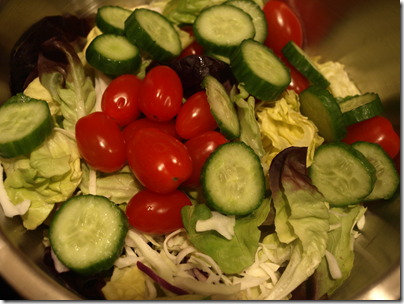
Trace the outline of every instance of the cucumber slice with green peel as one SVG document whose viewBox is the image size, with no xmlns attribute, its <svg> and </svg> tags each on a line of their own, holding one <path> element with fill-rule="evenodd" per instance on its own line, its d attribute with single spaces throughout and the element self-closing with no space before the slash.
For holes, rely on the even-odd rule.
<svg viewBox="0 0 404 304">
<path fill-rule="evenodd" d="M 255 35 L 255 28 L 251 17 L 241 9 L 237 7 L 229 5 L 216 5 L 202 11 L 199 16 L 194 20 L 193 29 L 194 36 L 200 45 L 218 55 L 229 57 L 232 53 L 240 44 L 244 39 L 253 38 Z"/>
<path fill-rule="evenodd" d="M 201 85 L 205 88 L 211 112 L 217 123 L 221 133 L 228 139 L 231 140 L 238 138 L 240 135 L 240 125 L 235 107 L 225 89 L 221 83 L 217 79 L 212 76 L 208 75 L 204 79 Z"/>
<path fill-rule="evenodd" d="M 49 230 L 49 237 L 52 249 L 60 261 L 70 269 L 82 275 L 92 275 L 108 269 L 112 267 L 116 259 L 120 256 L 128 229 L 128 225 L 126 217 L 119 207 L 103 196 L 89 195 L 80 195 L 67 200 L 56 213 L 51 222 Z"/>
<path fill-rule="evenodd" d="M 268 26 L 265 15 L 259 5 L 253 1 L 249 0 L 230 0 L 223 3 L 226 5 L 232 5 L 241 9 L 245 12 L 251 16 L 254 25 L 255 33 L 254 40 L 259 42 L 263 44 L 268 34 L 268 29 L 267 31 Z"/>
<path fill-rule="evenodd" d="M 224 214 L 244 216 L 252 212 L 260 206 L 265 196 L 265 180 L 259 157 L 254 153 L 253 149 L 242 142 L 229 142 L 218 147 L 208 158 L 205 162 L 201 172 L 200 181 L 202 191 L 206 200 L 206 204 L 211 208 Z"/>
<path fill-rule="evenodd" d="M 86 59 L 89 64 L 96 69 L 110 76 L 115 77 L 125 74 L 134 74 L 140 69 L 141 63 L 141 55 L 138 47 L 130 42 L 125 36 L 113 34 L 103 34 L 98 36 L 91 42 L 86 51 Z"/>
<path fill-rule="evenodd" d="M 231 70 L 239 83 L 244 83 L 244 86 L 247 92 L 259 99 L 264 100 L 275 100 L 279 98 L 283 91 L 287 88 L 290 83 L 291 79 L 290 73 L 281 60 L 268 48 L 262 44 L 252 39 L 248 39 L 243 41 L 230 58 L 231 62 Z"/>
<path fill-rule="evenodd" d="M 30 98 L 22 93 L 18 93 L 0 107 L 0 156 L 6 158 L 12 158 L 29 153 L 42 144 L 51 133 L 53 129 L 53 122 L 47 101 Z"/>
<path fill-rule="evenodd" d="M 320 86 L 318 87 L 326 88 L 330 85 L 329 81 L 325 78 L 316 65 L 304 51 L 291 40 L 286 44 L 282 50 L 283 54 L 290 63 L 303 75 L 310 81 L 314 84 Z"/>
<path fill-rule="evenodd" d="M 140 48 L 147 52 L 156 60 L 160 62 L 167 62 L 180 55 L 182 51 L 181 42 L 178 34 L 173 25 L 169 22 L 167 18 L 155 11 L 142 8 L 140 9 L 135 9 L 131 15 L 125 20 L 125 35 L 135 44 Z"/>
<path fill-rule="evenodd" d="M 336 100 L 328 90 L 312 85 L 300 93 L 299 97 L 301 105 L 300 109 L 302 114 L 310 119 L 317 127 L 321 136 L 324 137 L 325 141 L 329 143 L 338 141 L 346 137 L 347 132 L 344 117 Z"/>
<path fill-rule="evenodd" d="M 208 56 L 209 56 L 216 59 L 221 61 L 229 65 L 230 65 L 230 58 L 220 55 L 215 54 L 210 50 L 208 50 L 204 49 L 203 55 Z"/>
<path fill-rule="evenodd" d="M 313 162 L 309 169 L 309 175 L 313 183 L 323 195 L 328 203 L 333 207 L 337 207 L 357 204 L 365 199 L 372 191 L 374 187 L 376 179 L 376 169 L 366 158 L 363 154 L 346 143 L 339 142 L 337 143 L 331 143 L 320 146 L 315 153 Z"/>
<path fill-rule="evenodd" d="M 368 119 L 379 115 L 383 112 L 384 108 L 382 103 L 378 95 L 374 93 L 367 93 L 362 95 L 348 96 L 344 98 L 337 98 L 336 101 L 338 102 L 344 117 L 346 126 L 348 126 Z"/>
<path fill-rule="evenodd" d="M 104 6 L 99 8 L 96 15 L 95 20 L 96 26 L 105 34 L 113 34 L 124 35 L 125 21 L 133 11 L 117 6 Z"/>
<path fill-rule="evenodd" d="M 382 199 L 386 200 L 391 198 L 395 193 L 400 183 L 400 179 L 393 161 L 392 159 L 379 144 L 359 141 L 352 144 L 351 147 L 361 152 L 376 169 L 376 177 L 377 179 L 373 190 L 368 196 L 364 198 L 364 201 L 372 201 Z"/>
</svg>

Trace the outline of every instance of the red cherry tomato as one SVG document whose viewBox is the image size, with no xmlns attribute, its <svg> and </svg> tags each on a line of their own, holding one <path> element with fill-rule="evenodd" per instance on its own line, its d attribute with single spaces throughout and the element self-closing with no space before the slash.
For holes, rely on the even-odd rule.
<svg viewBox="0 0 404 304">
<path fill-rule="evenodd" d="M 183 50 L 178 58 L 179 59 L 183 58 L 190 55 L 203 55 L 204 48 L 195 40 L 194 40 L 190 45 Z M 192 26 L 187 26 L 180 29 L 187 32 L 188 32 L 190 36 L 193 36 L 193 31 Z"/>
<path fill-rule="evenodd" d="M 182 143 L 171 136 L 155 128 L 146 128 L 138 131 L 127 144 L 126 150 L 129 164 L 133 172 L 142 185 L 152 191 L 159 193 L 167 193 L 174 190 L 184 181 L 189 178 L 192 172 L 192 160 L 186 147 Z"/>
<path fill-rule="evenodd" d="M 396 132 L 395 132 L 391 123 L 389 120 L 381 116 L 377 116 L 367 120 L 348 126 L 347 129 L 348 132 L 346 138 L 341 141 L 350 144 L 351 144 L 357 141 L 362 141 L 376 143 L 380 145 L 390 156 L 390 157 L 394 159 L 398 153 L 400 149 L 400 139 Z"/>
<path fill-rule="evenodd" d="M 289 90 L 293 90 L 298 94 L 304 90 L 305 89 L 309 87 L 309 80 L 298 71 L 296 69 L 293 65 L 291 65 L 289 61 L 282 55 L 281 54 L 277 54 L 277 55 L 282 61 L 285 65 L 290 71 L 291 78 L 291 82 L 287 88 Z"/>
<path fill-rule="evenodd" d="M 175 127 L 176 123 L 175 119 L 165 122 L 161 122 L 153 121 L 147 118 L 143 118 L 136 120 L 131 123 L 122 130 L 123 135 L 126 143 L 133 137 L 135 133 L 141 129 L 148 128 L 155 128 L 168 134 L 181 141 L 181 137 L 177 133 Z"/>
<path fill-rule="evenodd" d="M 185 143 L 191 157 L 193 164 L 193 170 L 191 176 L 187 180 L 182 183 L 182 185 L 190 187 L 199 187 L 200 183 L 199 181 L 202 167 L 209 155 L 220 145 L 228 142 L 226 138 L 220 133 L 215 131 L 207 131 L 197 136 L 192 138 Z"/>
<path fill-rule="evenodd" d="M 130 201 L 129 201 L 125 211 L 130 225 L 135 228 L 145 233 L 156 234 L 167 234 L 183 227 L 183 223 L 181 217 L 181 208 L 187 205 L 192 205 L 190 200 L 183 192 L 176 190 L 166 194 L 161 194 L 153 192 L 147 189 L 144 189 L 133 196 Z"/>
<path fill-rule="evenodd" d="M 196 93 L 189 98 L 183 105 L 180 110 L 177 116 L 176 123 L 176 132 L 180 137 L 185 139 L 189 139 L 202 133 L 206 131 L 214 130 L 218 127 L 217 123 L 210 110 L 210 106 L 208 101 L 207 96 L 205 91 L 201 91 Z"/>
<path fill-rule="evenodd" d="M 102 172 L 109 173 L 119 170 L 126 162 L 125 144 L 123 136 L 118 126 L 113 119 L 103 112 L 95 112 L 79 119 L 76 124 L 75 129 L 77 145 L 81 155 L 88 164 L 94 169 Z"/>
<path fill-rule="evenodd" d="M 156 121 L 168 121 L 172 119 L 177 115 L 182 104 L 183 90 L 181 80 L 175 71 L 169 67 L 161 65 L 153 68 L 147 73 L 142 83 L 138 100 L 140 109 L 149 119 Z"/>
<path fill-rule="evenodd" d="M 119 126 L 125 126 L 139 117 L 141 113 L 138 104 L 138 97 L 142 81 L 135 75 L 126 74 L 116 78 L 112 81 L 104 92 L 101 103 L 102 111 L 112 117 Z"/>
<path fill-rule="evenodd" d="M 280 54 L 283 47 L 292 39 L 300 48 L 302 45 L 302 28 L 299 20 L 295 14 L 288 5 L 280 1 L 271 0 L 266 3 L 263 9 L 268 26 L 268 34 L 264 44 L 273 50 L 275 54 Z"/>
</svg>

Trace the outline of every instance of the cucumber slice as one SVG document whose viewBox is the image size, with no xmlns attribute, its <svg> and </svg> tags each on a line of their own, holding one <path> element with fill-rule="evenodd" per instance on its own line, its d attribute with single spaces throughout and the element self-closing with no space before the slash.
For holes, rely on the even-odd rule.
<svg viewBox="0 0 404 304">
<path fill-rule="evenodd" d="M 346 136 L 347 132 L 343 115 L 337 102 L 329 91 L 314 85 L 301 92 L 299 95 L 301 106 L 301 113 L 315 123 L 319 131 L 319 134 L 329 143 L 341 140 Z"/>
<path fill-rule="evenodd" d="M 82 275 L 92 275 L 108 269 L 112 267 L 114 262 L 121 254 L 128 228 L 126 217 L 118 206 L 103 196 L 87 195 L 81 195 L 68 199 L 56 213 L 51 222 L 49 233 L 49 237 L 52 248 L 59 260 L 70 269 Z"/>
<path fill-rule="evenodd" d="M 264 199 L 265 191 L 265 180 L 259 157 L 254 153 L 253 149 L 242 142 L 229 142 L 218 147 L 207 159 L 201 171 L 200 181 L 203 193 L 206 200 L 206 204 L 211 208 L 222 213 L 229 215 L 247 215 L 259 207 Z"/>
<path fill-rule="evenodd" d="M 330 206 L 335 207 L 357 204 L 365 199 L 372 191 L 374 187 L 376 179 L 376 168 L 367 160 L 363 154 L 345 143 L 339 142 L 337 143 L 331 143 L 320 146 L 315 153 L 313 162 L 309 169 L 309 175 L 313 183 L 323 195 Z"/>
<path fill-rule="evenodd" d="M 391 158 L 379 144 L 359 141 L 352 144 L 351 147 L 361 152 L 369 161 L 376 169 L 376 177 L 377 179 L 373 190 L 363 201 L 372 201 L 382 199 L 388 200 L 393 196 L 397 189 L 400 183 L 400 180 L 393 161 Z"/>
<path fill-rule="evenodd" d="M 259 5 L 253 1 L 249 0 L 230 0 L 224 3 L 224 4 L 233 6 L 237 7 L 241 9 L 249 15 L 252 19 L 253 25 L 254 23 L 255 33 L 254 40 L 263 44 L 268 34 L 268 27 L 265 15 Z"/>
<path fill-rule="evenodd" d="M 139 47 L 150 54 L 155 60 L 162 62 L 167 62 L 180 55 L 182 50 L 179 36 L 173 25 L 162 15 L 158 12 L 142 8 L 134 10 L 132 14 L 127 19 L 125 22 L 125 35 Z"/>
<path fill-rule="evenodd" d="M 302 74 L 310 81 L 314 84 L 322 88 L 326 88 L 330 85 L 329 81 L 325 78 L 316 65 L 304 51 L 291 40 L 286 44 L 282 50 L 283 54 L 290 63 Z"/>
<path fill-rule="evenodd" d="M 201 85 L 205 88 L 211 112 L 217 123 L 221 133 L 228 139 L 231 140 L 238 138 L 240 135 L 240 125 L 235 107 L 226 91 L 221 83 L 217 79 L 210 75 L 207 75 L 204 79 Z"/>
<path fill-rule="evenodd" d="M 338 98 L 336 99 L 340 107 L 344 117 L 346 126 L 354 124 L 368 119 L 380 115 L 383 111 L 383 105 L 378 95 L 374 93 L 367 93 L 362 95 L 348 96 L 344 98 Z"/>
<path fill-rule="evenodd" d="M 86 59 L 88 63 L 96 69 L 110 76 L 115 77 L 125 74 L 134 74 L 140 69 L 141 63 L 141 56 L 138 47 L 133 44 L 124 36 L 113 34 L 103 34 L 98 36 L 91 42 L 86 51 Z"/>
<path fill-rule="evenodd" d="M 97 27 L 105 34 L 113 34 L 124 35 L 125 20 L 129 17 L 132 11 L 123 8 L 118 6 L 104 6 L 99 8 L 96 15 L 95 22 Z"/>
<path fill-rule="evenodd" d="M 230 58 L 231 62 L 231 69 L 238 82 L 243 83 L 247 92 L 261 100 L 275 100 L 279 98 L 282 93 L 288 86 L 291 80 L 291 77 L 289 71 L 278 57 L 268 48 L 262 44 L 257 42 L 252 39 L 248 39 L 243 41 Z"/>
<path fill-rule="evenodd" d="M 202 11 L 193 24 L 193 28 L 194 36 L 200 45 L 218 55 L 229 57 L 232 53 L 244 39 L 253 38 L 255 35 L 255 28 L 251 17 L 241 9 L 237 7 L 229 5 L 216 5 Z"/>
<path fill-rule="evenodd" d="M 216 59 L 221 61 L 229 65 L 230 65 L 230 58 L 216 54 L 215 54 L 210 50 L 208 50 L 204 49 L 203 54 L 203 55 L 208 56 L 209 56 Z"/>
<path fill-rule="evenodd" d="M 28 97 L 22 93 L 18 93 L 0 107 L 0 156 L 6 158 L 11 158 L 26 154 L 30 152 L 42 144 L 51 133 L 53 129 L 53 122 L 47 101 L 39 100 Z"/>
</svg>

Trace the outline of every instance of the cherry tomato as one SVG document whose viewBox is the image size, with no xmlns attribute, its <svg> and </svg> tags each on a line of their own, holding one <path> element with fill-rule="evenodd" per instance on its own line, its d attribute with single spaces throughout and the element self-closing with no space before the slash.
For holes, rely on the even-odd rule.
<svg viewBox="0 0 404 304">
<path fill-rule="evenodd" d="M 109 173 L 119 170 L 126 163 L 126 155 L 124 138 L 118 126 L 113 119 L 103 112 L 94 112 L 79 119 L 76 124 L 75 129 L 77 145 L 81 155 L 88 164 L 94 169 L 102 172 Z"/>
<path fill-rule="evenodd" d="M 199 187 L 200 183 L 199 181 L 202 167 L 209 155 L 220 145 L 228 142 L 226 138 L 220 133 L 215 131 L 208 131 L 203 133 L 188 140 L 185 144 L 188 150 L 192 160 L 193 166 L 193 170 L 191 176 L 187 180 L 182 183 L 182 185 L 190 187 Z"/>
<path fill-rule="evenodd" d="M 202 133 L 206 131 L 214 130 L 218 127 L 217 123 L 210 110 L 210 106 L 208 101 L 207 96 L 205 91 L 200 91 L 191 96 L 183 105 L 180 110 L 177 116 L 176 123 L 176 132 L 180 137 L 185 139 L 189 139 Z"/>
<path fill-rule="evenodd" d="M 138 97 L 142 81 L 136 75 L 125 74 L 114 79 L 109 85 L 102 96 L 101 107 L 103 112 L 104 112 L 114 119 L 118 126 L 125 126 L 139 117 L 141 113 L 138 104 Z"/>
<path fill-rule="evenodd" d="M 204 48 L 195 40 L 194 40 L 190 45 L 183 50 L 178 58 L 179 59 L 183 58 L 190 55 L 203 55 Z M 188 32 L 190 36 L 193 36 L 193 31 L 192 26 L 186 26 L 180 29 L 187 32 Z"/>
<path fill-rule="evenodd" d="M 183 139 L 177 134 L 175 127 L 176 123 L 175 119 L 165 122 L 161 122 L 153 121 L 147 118 L 142 118 L 137 120 L 136 120 L 131 123 L 122 130 L 123 135 L 126 143 L 133 137 L 135 133 L 141 129 L 148 128 L 155 128 L 168 134 L 180 141 Z"/>
<path fill-rule="evenodd" d="M 147 189 L 144 189 L 133 196 L 130 201 L 129 201 L 125 211 L 130 225 L 135 228 L 145 233 L 156 234 L 167 234 L 183 227 L 183 223 L 181 217 L 181 208 L 187 205 L 192 205 L 190 200 L 183 192 L 176 190 L 166 194 L 161 194 L 153 192 Z"/>
<path fill-rule="evenodd" d="M 167 193 L 174 190 L 184 181 L 189 178 L 192 172 L 192 160 L 186 147 L 182 143 L 171 136 L 155 128 L 146 128 L 138 131 L 127 144 L 126 149 L 128 162 L 133 172 L 142 185 L 152 191 L 159 193 Z"/>
<path fill-rule="evenodd" d="M 168 121 L 174 118 L 178 113 L 182 104 L 183 90 L 181 80 L 175 71 L 169 67 L 161 65 L 153 68 L 147 73 L 142 83 L 138 100 L 140 109 L 149 119 L 156 121 Z"/>
<path fill-rule="evenodd" d="M 282 60 L 286 67 L 290 70 L 291 80 L 290 85 L 286 88 L 289 90 L 293 90 L 298 94 L 301 92 L 305 89 L 309 87 L 309 80 L 298 71 L 296 69 L 293 65 L 291 65 L 289 61 L 282 55 L 278 54 L 277 56 Z"/>
<path fill-rule="evenodd" d="M 351 144 L 357 141 L 362 141 L 376 143 L 380 145 L 390 156 L 393 160 L 398 153 L 400 149 L 400 139 L 396 132 L 395 132 L 391 123 L 389 120 L 381 116 L 377 116 L 349 126 L 347 128 L 348 132 L 346 138 L 341 141 L 350 144 Z"/>
<path fill-rule="evenodd" d="M 271 0 L 266 3 L 263 9 L 268 26 L 268 34 L 264 44 L 273 50 L 275 54 L 280 54 L 283 47 L 292 39 L 300 48 L 302 45 L 302 28 L 299 20 L 295 14 L 288 5 L 280 1 Z"/>
</svg>

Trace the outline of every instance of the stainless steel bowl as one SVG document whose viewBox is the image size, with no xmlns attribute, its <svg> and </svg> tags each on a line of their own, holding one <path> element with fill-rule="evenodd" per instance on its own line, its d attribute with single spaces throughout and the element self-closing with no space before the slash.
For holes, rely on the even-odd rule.
<svg viewBox="0 0 404 304">
<path fill-rule="evenodd" d="M 362 92 L 377 92 L 385 106 L 384 116 L 390 119 L 397 133 L 400 133 L 400 2 L 395 0 L 283 0 L 294 9 L 304 25 L 304 47 L 310 55 L 321 55 L 323 61 L 331 60 L 343 63 L 352 79 Z M 400 299 L 400 191 L 389 201 L 370 203 L 362 236 L 355 243 L 355 263 L 351 275 L 345 282 L 332 296 L 331 300 L 352 299 Z M 43 300 L 80 299 L 77 295 L 65 288 L 60 281 L 50 273 L 41 261 L 43 252 L 42 235 L 45 224 L 34 231 L 27 231 L 22 227 L 20 218 L 5 218 L 0 207 L 0 274 L 24 299 Z M 97 7 L 109 4 L 113 1 L 77 0 L 68 1 L 60 0 L 0 0 L 0 105 L 10 97 L 8 84 L 9 78 L 9 57 L 13 46 L 28 27 L 45 16 L 71 13 L 79 17 L 95 14 Z M 135 0 L 130 1 L 118 0 L 113 2 L 118 5 L 135 5 L 149 1 Z M 400 168 L 400 154 L 395 159 L 396 166 Z"/>
</svg>

